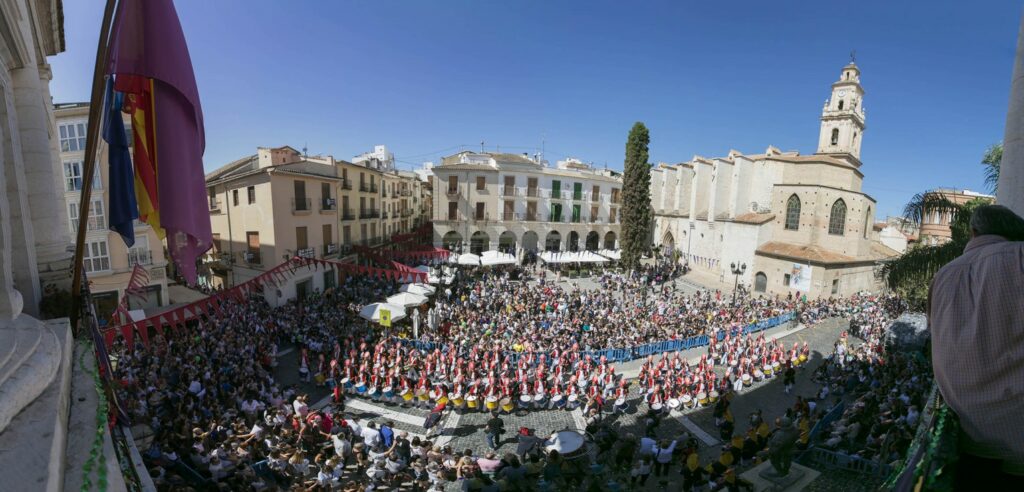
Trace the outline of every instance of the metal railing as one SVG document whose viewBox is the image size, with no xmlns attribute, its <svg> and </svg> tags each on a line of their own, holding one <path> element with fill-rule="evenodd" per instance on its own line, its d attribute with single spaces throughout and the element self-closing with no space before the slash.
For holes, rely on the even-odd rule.
<svg viewBox="0 0 1024 492">
<path fill-rule="evenodd" d="M 321 199 L 321 206 L 320 211 L 337 211 L 337 206 L 336 199 L 330 197 Z"/>
<path fill-rule="evenodd" d="M 220 211 L 221 206 L 221 202 L 219 199 L 213 198 L 209 200 L 209 210 L 212 211 Z"/>
<path fill-rule="evenodd" d="M 452 197 L 460 195 L 460 191 L 456 188 L 457 189 L 448 188 L 446 191 L 446 195 L 450 197 Z"/>
<path fill-rule="evenodd" d="M 341 178 L 341 185 L 340 183 L 341 188 L 347 190 L 351 190 L 352 188 L 352 181 L 346 178 Z"/>
<path fill-rule="evenodd" d="M 337 253 L 339 249 L 337 243 L 330 243 L 323 245 L 323 252 L 324 256 L 332 255 Z"/>
<path fill-rule="evenodd" d="M 370 189 L 368 184 L 361 182 L 359 187 L 359 191 L 362 192 L 370 192 Z"/>
<path fill-rule="evenodd" d="M 243 258 L 245 262 L 251 265 L 261 265 L 262 261 L 260 252 L 248 252 L 243 252 Z"/>
<path fill-rule="evenodd" d="M 502 217 L 504 221 L 509 221 L 520 220 L 520 214 L 517 214 L 513 212 L 504 212 Z"/>
<path fill-rule="evenodd" d="M 379 217 L 379 209 L 365 209 L 360 212 L 360 219 L 373 219 Z"/>
<path fill-rule="evenodd" d="M 311 247 L 306 248 L 301 248 L 296 251 L 296 256 L 306 258 L 315 258 L 315 248 Z"/>
<path fill-rule="evenodd" d="M 514 186 L 504 185 L 501 190 L 502 192 L 502 196 L 516 196 L 518 191 L 516 187 Z"/>
<path fill-rule="evenodd" d="M 346 209 L 342 211 L 342 215 L 341 220 L 343 220 L 350 221 L 355 219 L 355 215 L 353 211 L 350 209 Z"/>
<path fill-rule="evenodd" d="M 311 211 L 311 199 L 307 198 L 292 198 L 292 212 L 307 212 Z"/>
<path fill-rule="evenodd" d="M 153 261 L 152 258 L 152 252 L 149 250 L 145 250 L 132 248 L 128 250 L 128 261 L 129 267 L 133 267 L 136 265 L 151 265 Z"/>
<path fill-rule="evenodd" d="M 486 213 L 479 214 L 481 213 L 474 213 L 473 216 L 473 220 L 476 221 L 485 221 L 489 220 L 489 213 L 484 212 Z"/>
</svg>

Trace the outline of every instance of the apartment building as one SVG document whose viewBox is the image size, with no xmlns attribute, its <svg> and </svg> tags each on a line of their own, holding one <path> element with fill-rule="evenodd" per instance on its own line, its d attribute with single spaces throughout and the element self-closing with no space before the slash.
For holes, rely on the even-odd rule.
<svg viewBox="0 0 1024 492">
<path fill-rule="evenodd" d="M 619 217 L 622 181 L 618 173 L 595 169 L 575 159 L 558 162 L 556 167 L 548 167 L 545 162 L 522 154 L 461 152 L 444 158 L 441 165 L 432 167 L 435 182 L 432 204 L 435 246 L 477 253 L 487 250 L 516 251 L 565 251 L 617 249 L 620 230 Z"/>
<path fill-rule="evenodd" d="M 950 228 L 953 218 L 952 212 L 935 210 L 928 210 L 923 216 L 919 231 L 920 245 L 937 245 L 945 243 L 952 239 L 952 232 Z M 963 205 L 972 200 L 979 199 L 993 204 L 995 200 L 994 196 L 963 189 L 939 188 L 928 192 L 925 195 L 937 196 L 959 205 Z"/>
<path fill-rule="evenodd" d="M 167 262 L 162 241 L 151 227 L 142 222 L 135 221 L 135 244 L 129 248 L 119 234 L 110 230 L 107 218 L 109 199 L 107 192 L 108 182 L 108 146 L 100 139 L 95 172 L 91 177 L 83 176 L 87 122 L 89 109 L 89 103 L 63 103 L 54 105 L 55 134 L 59 142 L 59 171 L 63 176 L 63 205 L 68 218 L 69 232 L 73 238 L 80 223 L 79 207 L 84 179 L 92 179 L 90 214 L 84 221 L 87 228 L 84 258 L 84 267 L 91 284 L 91 289 L 101 323 L 113 312 L 123 296 L 135 265 L 141 265 L 148 272 L 150 281 L 142 296 L 130 296 L 127 301 L 131 309 L 155 308 L 169 303 L 167 284 Z M 126 118 L 126 127 L 130 133 L 131 126 Z"/>
</svg>

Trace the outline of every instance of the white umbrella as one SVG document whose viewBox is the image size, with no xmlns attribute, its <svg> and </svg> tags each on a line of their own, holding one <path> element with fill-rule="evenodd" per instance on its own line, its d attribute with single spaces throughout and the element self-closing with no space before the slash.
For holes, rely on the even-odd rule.
<svg viewBox="0 0 1024 492">
<path fill-rule="evenodd" d="M 485 251 L 481 257 L 481 264 L 484 266 L 488 266 L 510 264 L 516 264 L 517 262 L 515 256 L 509 254 L 491 250 L 492 251 Z"/>
<path fill-rule="evenodd" d="M 621 254 L 619 250 L 602 249 L 596 253 L 602 256 L 613 260 L 617 260 L 621 259 Z"/>
<path fill-rule="evenodd" d="M 400 292 L 407 292 L 420 295 L 429 297 L 436 293 L 436 288 L 428 284 L 418 283 L 412 283 L 403 285 L 400 289 Z"/>
<path fill-rule="evenodd" d="M 379 323 L 380 321 L 380 310 L 386 310 L 390 311 L 391 321 L 394 322 L 406 317 L 405 307 L 386 303 L 373 303 L 365 306 L 360 311 L 359 315 L 366 320 Z"/>
<path fill-rule="evenodd" d="M 401 292 L 387 298 L 387 304 L 391 304 L 406 307 L 404 308 L 419 306 L 427 302 L 428 300 L 426 296 L 410 292 Z"/>
<path fill-rule="evenodd" d="M 480 266 L 480 256 L 470 253 L 466 253 L 458 257 L 457 264 L 465 266 Z"/>
</svg>

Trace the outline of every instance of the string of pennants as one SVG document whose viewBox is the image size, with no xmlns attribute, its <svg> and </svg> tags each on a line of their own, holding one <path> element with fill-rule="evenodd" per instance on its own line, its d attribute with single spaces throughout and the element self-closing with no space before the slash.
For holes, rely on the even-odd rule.
<svg viewBox="0 0 1024 492">
<path fill-rule="evenodd" d="M 701 265 L 708 268 L 715 268 L 720 262 L 720 260 L 691 254 L 684 254 L 683 256 L 688 258 L 688 261 L 694 263 Z"/>
<path fill-rule="evenodd" d="M 136 332 L 144 345 L 149 346 L 148 328 L 152 327 L 161 336 L 165 326 L 173 327 L 203 315 L 218 319 L 223 317 L 221 302 L 231 300 L 242 302 L 252 293 L 257 293 L 268 287 L 279 288 L 300 268 L 331 269 L 350 275 L 361 275 L 396 281 L 411 282 L 425 282 L 428 277 L 425 273 L 395 262 L 392 269 L 345 263 L 333 260 L 298 257 L 294 257 L 255 277 L 232 288 L 180 307 L 142 320 L 110 327 L 103 330 L 104 340 L 109 350 L 118 334 L 123 336 L 129 351 L 133 350 Z M 125 310 L 124 317 L 118 319 L 130 319 Z"/>
<path fill-rule="evenodd" d="M 126 287 L 125 292 L 112 315 L 111 316 L 111 322 L 115 324 L 121 324 L 122 320 L 126 320 L 130 319 L 128 301 L 130 297 L 142 301 L 146 301 L 146 295 L 145 288 L 149 285 L 150 279 L 148 271 L 136 262 L 133 268 L 129 281 Z"/>
<path fill-rule="evenodd" d="M 440 248 L 432 248 L 425 250 L 395 250 L 387 251 L 384 253 L 392 258 L 406 259 L 418 262 L 425 262 L 438 259 L 445 260 L 450 256 L 450 251 Z"/>
</svg>

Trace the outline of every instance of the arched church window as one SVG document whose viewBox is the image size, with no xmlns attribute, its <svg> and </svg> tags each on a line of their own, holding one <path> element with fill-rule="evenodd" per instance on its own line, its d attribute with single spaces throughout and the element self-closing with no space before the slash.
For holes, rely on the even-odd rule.
<svg viewBox="0 0 1024 492">
<path fill-rule="evenodd" d="M 801 207 L 800 199 L 794 194 L 787 200 L 786 214 L 785 229 L 790 230 L 798 230 L 799 226 L 799 219 Z"/>
<path fill-rule="evenodd" d="M 754 291 L 757 292 L 765 292 L 767 285 L 767 275 L 763 272 L 758 272 L 755 276 Z"/>
<path fill-rule="evenodd" d="M 838 199 L 833 205 L 831 211 L 829 223 L 829 234 L 838 235 L 843 235 L 844 231 L 846 215 L 846 207 L 845 203 L 842 199 Z"/>
<path fill-rule="evenodd" d="M 832 131 L 831 136 L 831 143 L 832 145 L 836 145 L 838 144 L 839 134 L 839 129 L 835 127 Z"/>
<path fill-rule="evenodd" d="M 871 227 L 870 219 L 871 217 L 871 211 L 870 207 L 868 207 L 865 215 L 863 235 L 864 239 L 868 238 L 869 227 Z"/>
<path fill-rule="evenodd" d="M 838 104 L 838 108 L 839 110 L 843 110 L 844 106 L 844 101 L 842 100 L 840 100 Z"/>
</svg>

